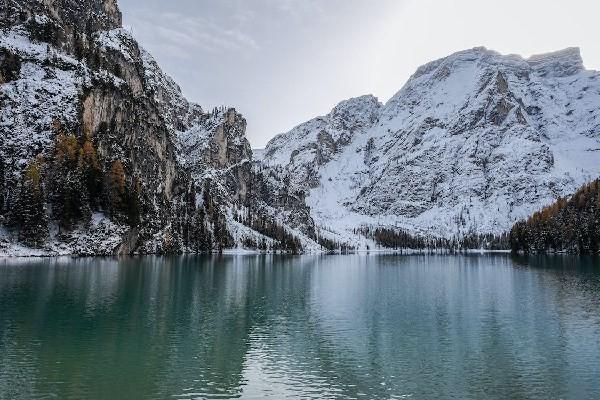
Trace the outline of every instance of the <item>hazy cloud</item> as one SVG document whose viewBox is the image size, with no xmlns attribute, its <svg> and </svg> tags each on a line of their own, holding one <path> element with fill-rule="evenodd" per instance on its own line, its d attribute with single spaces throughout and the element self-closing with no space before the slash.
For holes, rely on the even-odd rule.
<svg viewBox="0 0 600 400">
<path fill-rule="evenodd" d="M 148 38 L 154 45 L 168 47 L 172 56 L 178 56 L 182 58 L 188 58 L 198 50 L 210 52 L 249 51 L 261 49 L 256 41 L 250 36 L 239 30 L 221 25 L 201 16 L 189 16 L 175 12 L 166 12 L 157 14 L 145 13 L 133 17 L 128 21 L 133 27 L 134 34 L 138 33 L 141 37 Z"/>
<path fill-rule="evenodd" d="M 600 53 L 596 42 L 600 32 L 596 19 L 600 11 L 600 3 L 587 0 L 554 1 L 542 0 L 506 0 L 502 3 L 478 0 L 178 0 L 119 0 L 126 24 L 132 27 L 135 36 L 155 57 L 164 70 L 178 82 L 187 96 L 207 109 L 220 105 L 233 105 L 248 119 L 248 136 L 254 146 L 263 146 L 272 136 L 308 119 L 328 112 L 337 102 L 350 97 L 371 93 L 385 101 L 401 88 L 410 75 L 422 64 L 464 49 L 482 45 L 504 53 L 527 55 L 580 45 L 586 67 L 600 69 Z"/>
</svg>

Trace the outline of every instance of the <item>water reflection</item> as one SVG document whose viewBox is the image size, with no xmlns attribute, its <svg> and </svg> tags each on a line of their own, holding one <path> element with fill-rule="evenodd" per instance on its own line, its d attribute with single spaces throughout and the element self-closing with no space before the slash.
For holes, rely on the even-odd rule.
<svg viewBox="0 0 600 400">
<path fill-rule="evenodd" d="M 305 256 L 299 257 L 257 256 L 189 257 L 114 259 L 65 259 L 4 261 L 0 263 L 0 398 L 181 398 L 422 398 L 445 397 L 470 398 L 590 398 L 600 392 L 600 263 L 595 258 L 480 256 Z"/>
</svg>

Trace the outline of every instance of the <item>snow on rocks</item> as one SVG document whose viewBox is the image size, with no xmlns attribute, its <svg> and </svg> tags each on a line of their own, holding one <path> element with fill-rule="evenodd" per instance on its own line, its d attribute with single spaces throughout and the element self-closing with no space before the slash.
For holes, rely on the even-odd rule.
<svg viewBox="0 0 600 400">
<path fill-rule="evenodd" d="M 110 255 L 115 254 L 122 241 L 122 237 L 127 233 L 128 227 L 116 224 L 105 215 L 101 213 L 94 213 L 88 224 L 83 225 L 69 233 L 60 235 L 56 226 L 51 226 L 49 238 L 44 247 L 40 249 L 35 249 L 24 246 L 17 241 L 14 234 L 5 229 L 0 229 L 0 257 L 45 257 L 67 255 L 87 256 L 92 255 Z"/>
<path fill-rule="evenodd" d="M 577 48 L 525 59 L 515 55 L 504 56 L 484 48 L 476 48 L 452 55 L 419 68 L 403 88 L 383 106 L 377 106 L 368 96 L 341 103 L 329 115 L 316 118 L 274 138 L 265 149 L 263 160 L 265 165 L 295 177 L 293 183 L 299 188 L 306 188 L 308 205 L 317 224 L 352 240 L 352 230 L 363 225 L 397 227 L 419 234 L 429 234 L 448 238 L 473 233 L 503 233 L 515 222 L 556 199 L 574 192 L 576 188 L 600 174 L 600 73 L 585 70 Z"/>
</svg>

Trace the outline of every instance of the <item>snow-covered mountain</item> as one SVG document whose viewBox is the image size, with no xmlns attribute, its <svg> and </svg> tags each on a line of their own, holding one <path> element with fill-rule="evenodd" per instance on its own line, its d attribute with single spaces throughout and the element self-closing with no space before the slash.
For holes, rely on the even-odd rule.
<svg viewBox="0 0 600 400">
<path fill-rule="evenodd" d="M 0 254 L 64 254 L 173 253 L 235 248 L 314 250 L 344 244 L 356 247 L 372 246 L 374 242 L 357 234 L 357 227 L 395 227 L 419 234 L 450 238 L 473 233 L 500 233 L 509 229 L 512 223 L 600 175 L 600 73 L 585 70 L 577 49 L 524 59 L 479 48 L 459 53 L 421 67 L 400 92 L 384 105 L 371 95 L 340 102 L 327 116 L 316 118 L 274 138 L 256 160 L 245 135 L 247 121 L 233 108 L 219 107 L 209 112 L 184 97 L 179 87 L 121 25 L 121 15 L 115 0 L 3 0 L 0 12 Z"/>
<path fill-rule="evenodd" d="M 411 232 L 450 238 L 471 233 L 503 233 L 517 221 L 562 196 L 572 194 L 582 184 L 600 176 L 600 72 L 584 70 L 579 50 L 574 48 L 524 59 L 514 55 L 501 55 L 484 47 L 460 52 L 420 67 L 401 90 L 383 106 L 371 95 L 343 101 L 329 114 L 301 124 L 289 132 L 277 136 L 267 145 L 262 160 L 265 165 L 291 177 L 292 185 L 305 191 L 316 224 L 353 241 L 353 229 L 365 225 L 403 228 Z"/>
<path fill-rule="evenodd" d="M 245 246 L 284 248 L 297 236 L 305 247 L 315 245 L 304 233 L 312 233 L 312 222 L 302 197 L 286 191 L 290 196 L 273 199 L 272 192 L 281 193 L 283 184 L 276 175 L 270 176 L 253 169 L 250 145 L 245 136 L 246 121 L 235 109 L 222 107 L 207 112 L 184 97 L 179 87 L 121 24 L 121 15 L 115 0 L 3 0 L 0 15 L 0 254 L 68 254 L 161 253 L 208 250 Z M 290 227 L 286 222 L 295 220 L 289 209 L 290 205 L 303 220 Z"/>
</svg>

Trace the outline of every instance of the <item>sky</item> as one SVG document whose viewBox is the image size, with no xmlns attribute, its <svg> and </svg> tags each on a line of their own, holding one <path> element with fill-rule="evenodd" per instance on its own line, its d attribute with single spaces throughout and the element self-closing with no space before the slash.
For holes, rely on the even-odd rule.
<svg viewBox="0 0 600 400">
<path fill-rule="evenodd" d="M 384 103 L 399 90 L 420 65 L 465 49 L 482 46 L 507 54 L 532 55 L 575 46 L 581 48 L 585 66 L 600 71 L 600 1 L 592 0 L 246 0 L 119 0 L 125 25 L 145 48 L 151 52 L 164 70 L 176 80 L 188 98 L 202 105 L 206 111 L 221 105 L 234 107 L 247 118 L 247 135 L 254 148 L 263 148 L 272 137 L 314 117 L 326 114 L 341 100 L 372 93 Z"/>
</svg>

